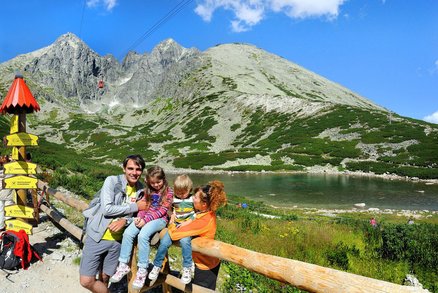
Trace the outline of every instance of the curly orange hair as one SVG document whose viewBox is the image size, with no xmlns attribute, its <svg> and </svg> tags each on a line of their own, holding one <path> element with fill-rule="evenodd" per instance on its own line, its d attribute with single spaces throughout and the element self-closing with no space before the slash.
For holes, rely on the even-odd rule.
<svg viewBox="0 0 438 293">
<path fill-rule="evenodd" d="M 218 208 L 227 204 L 227 199 L 226 194 L 224 190 L 224 186 L 223 182 L 216 180 L 208 182 L 208 185 L 201 186 L 196 188 L 195 193 L 199 191 L 201 191 L 203 196 L 202 197 L 202 201 L 206 203 L 207 203 L 208 207 L 211 211 L 216 211 Z"/>
</svg>

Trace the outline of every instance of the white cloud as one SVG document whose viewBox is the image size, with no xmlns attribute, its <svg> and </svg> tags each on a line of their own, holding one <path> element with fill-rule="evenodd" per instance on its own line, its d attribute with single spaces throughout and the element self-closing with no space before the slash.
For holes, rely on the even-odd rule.
<svg viewBox="0 0 438 293">
<path fill-rule="evenodd" d="M 107 11 L 111 11 L 117 4 L 117 0 L 87 0 L 86 4 L 88 8 L 89 7 L 96 7 L 100 5 L 104 6 Z"/>
<path fill-rule="evenodd" d="M 100 1 L 101 0 L 87 0 L 86 4 L 88 8 L 89 7 L 96 7 Z"/>
<path fill-rule="evenodd" d="M 330 19 L 333 19 L 337 17 L 339 13 L 339 7 L 346 1 L 344 0 L 281 0 L 271 0 L 271 9 L 275 12 L 282 12 L 292 18 L 296 18 L 321 17 L 325 16 Z"/>
<path fill-rule="evenodd" d="M 203 20 L 208 22 L 211 21 L 214 11 L 220 8 L 234 12 L 235 19 L 230 22 L 232 27 L 233 31 L 238 32 L 246 31 L 258 23 L 263 19 L 265 7 L 264 0 L 242 0 L 238 1 L 234 0 L 204 0 L 204 2 L 196 7 L 195 11 Z"/>
<path fill-rule="evenodd" d="M 331 20 L 336 18 L 339 14 L 339 8 L 346 0 L 203 0 L 196 7 L 195 12 L 205 21 L 210 22 L 215 11 L 220 8 L 232 11 L 235 18 L 230 21 L 233 31 L 238 32 L 249 30 L 253 26 L 257 24 L 264 19 L 267 11 L 271 11 L 275 13 L 285 13 L 289 18 L 302 19 L 312 17 L 324 17 Z"/>
<path fill-rule="evenodd" d="M 105 5 L 107 10 L 109 10 L 109 11 L 113 9 L 117 4 L 117 0 L 104 0 Z"/>
<path fill-rule="evenodd" d="M 428 122 L 438 124 L 438 111 L 436 111 L 436 112 L 423 118 L 423 120 Z"/>
</svg>

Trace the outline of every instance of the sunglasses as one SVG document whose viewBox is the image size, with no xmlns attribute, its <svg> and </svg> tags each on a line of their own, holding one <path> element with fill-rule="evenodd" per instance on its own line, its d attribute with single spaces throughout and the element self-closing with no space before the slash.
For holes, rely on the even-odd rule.
<svg viewBox="0 0 438 293">
<path fill-rule="evenodd" d="M 210 194 L 209 194 L 211 186 L 209 185 L 205 185 L 207 186 L 204 186 L 201 190 L 204 195 L 203 194 L 203 199 L 208 202 L 210 199 Z"/>
</svg>

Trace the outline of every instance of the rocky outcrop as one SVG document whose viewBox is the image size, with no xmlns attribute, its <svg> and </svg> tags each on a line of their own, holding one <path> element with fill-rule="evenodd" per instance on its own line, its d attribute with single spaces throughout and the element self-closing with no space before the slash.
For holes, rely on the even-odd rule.
<svg viewBox="0 0 438 293">
<path fill-rule="evenodd" d="M 112 99 L 121 103 L 134 103 L 134 105 L 143 106 L 148 102 L 158 97 L 173 97 L 178 95 L 179 82 L 189 73 L 199 66 L 197 58 L 201 53 L 196 49 L 188 49 L 184 48 L 171 39 L 162 42 L 155 47 L 149 55 L 143 55 L 139 57 L 131 53 L 126 58 L 124 64 L 126 71 L 123 78 L 121 79 Z"/>
<path fill-rule="evenodd" d="M 121 66 L 113 56 L 109 55 L 101 57 L 73 34 L 69 33 L 59 38 L 51 45 L 47 49 L 41 56 L 33 58 L 23 67 L 24 73 L 30 75 L 33 80 L 41 85 L 52 89 L 55 94 L 76 102 L 72 104 L 84 104 L 101 99 L 96 88 L 99 80 L 103 78 L 111 82 L 116 80 L 121 72 Z"/>
</svg>

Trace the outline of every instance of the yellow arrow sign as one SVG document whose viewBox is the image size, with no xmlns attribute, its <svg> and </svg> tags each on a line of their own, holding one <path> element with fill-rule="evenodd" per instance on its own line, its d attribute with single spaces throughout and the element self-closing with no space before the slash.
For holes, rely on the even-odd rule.
<svg viewBox="0 0 438 293">
<path fill-rule="evenodd" d="M 36 174 L 36 169 L 37 165 L 33 163 L 21 161 L 15 161 L 17 162 L 13 162 L 5 164 L 4 163 L 5 172 L 3 173 L 8 174 Z"/>
<path fill-rule="evenodd" d="M 33 219 L 34 217 L 34 209 L 31 207 L 20 205 L 12 205 L 10 206 L 6 206 L 5 209 L 5 214 L 7 217 L 26 218 Z"/>
<path fill-rule="evenodd" d="M 37 146 L 38 144 L 38 138 L 36 135 L 30 134 L 23 132 L 19 132 L 21 133 L 10 134 L 5 137 L 6 141 L 6 146 Z"/>
<path fill-rule="evenodd" d="M 23 230 L 27 233 L 25 234 L 32 234 L 32 225 L 29 224 L 21 220 L 17 219 L 11 219 L 5 221 L 6 229 L 9 230 L 13 230 L 18 232 L 18 231 L 22 229 Z"/>
<path fill-rule="evenodd" d="M 14 160 L 18 160 L 19 158 L 19 148 L 17 147 L 12 147 L 12 159 Z"/>
<path fill-rule="evenodd" d="M 10 132 L 11 134 L 16 133 L 18 132 L 19 128 L 19 115 L 14 115 L 11 117 L 10 126 Z"/>
<path fill-rule="evenodd" d="M 37 187 L 37 182 L 38 180 L 36 178 L 20 175 L 16 176 L 7 178 L 4 179 L 5 185 L 4 189 L 5 188 L 10 189 L 36 189 Z"/>
</svg>

